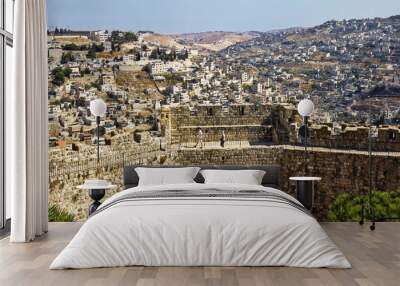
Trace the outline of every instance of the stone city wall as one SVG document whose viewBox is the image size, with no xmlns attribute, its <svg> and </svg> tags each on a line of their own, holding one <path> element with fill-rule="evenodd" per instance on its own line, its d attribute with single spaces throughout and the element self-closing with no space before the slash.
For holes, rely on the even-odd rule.
<svg viewBox="0 0 400 286">
<path fill-rule="evenodd" d="M 289 104 L 285 105 L 267 105 L 243 104 L 231 106 L 227 111 L 222 105 L 200 105 L 191 109 L 187 106 L 169 107 L 162 107 L 160 122 L 162 133 L 170 144 L 178 144 L 184 142 L 195 142 L 198 128 L 202 128 L 211 135 L 205 137 L 205 141 L 219 141 L 223 129 L 230 138 L 239 138 L 234 141 L 245 140 L 248 134 L 248 141 L 255 142 L 271 141 L 277 144 L 302 144 L 302 139 L 298 133 L 303 121 L 297 112 L 295 106 Z M 311 122 L 308 137 L 308 145 L 338 149 L 367 150 L 369 145 L 369 127 L 343 124 L 338 128 L 333 128 L 333 123 L 322 124 L 322 125 Z M 376 136 L 373 140 L 373 149 L 380 151 L 400 151 L 400 130 L 398 126 L 381 126 L 377 129 Z M 257 128 L 262 132 L 257 136 Z"/>
<path fill-rule="evenodd" d="M 347 192 L 355 195 L 368 193 L 369 180 L 368 153 L 355 151 L 351 152 L 321 148 L 314 148 L 309 152 L 307 176 L 318 176 L 323 179 L 318 185 L 318 190 L 315 199 L 315 215 L 322 220 L 326 217 L 329 206 L 340 193 Z M 295 196 L 295 185 L 288 179 L 293 176 L 304 175 L 304 148 L 289 146 L 260 146 L 240 149 L 189 150 L 183 150 L 178 153 L 177 162 L 182 165 L 204 164 L 225 165 L 252 165 L 279 164 L 281 168 L 281 190 Z M 395 191 L 400 190 L 400 154 L 375 153 L 372 162 L 373 176 L 373 187 L 380 191 Z"/>
<path fill-rule="evenodd" d="M 101 151 L 101 159 L 98 165 L 94 152 L 90 154 L 86 151 L 73 152 L 65 154 L 51 155 L 49 178 L 50 188 L 49 201 L 74 214 L 78 221 L 87 218 L 87 208 L 91 201 L 86 191 L 76 189 L 85 179 L 97 177 L 106 179 L 120 186 L 116 191 L 122 190 L 122 166 L 133 164 L 150 165 L 195 165 L 255 165 L 278 164 L 282 166 L 281 179 L 281 189 L 290 194 L 295 195 L 294 185 L 288 179 L 292 176 L 304 175 L 304 148 L 289 146 L 285 142 L 296 145 L 302 142 L 297 133 L 302 120 L 293 106 L 258 105 L 244 104 L 232 106 L 227 110 L 220 106 L 198 106 L 192 110 L 187 107 L 163 107 L 161 111 L 160 124 L 162 137 L 156 139 L 145 133 L 134 134 L 135 143 L 121 144 Z M 315 214 L 320 219 L 325 219 L 330 203 L 341 193 L 348 192 L 355 194 L 367 193 L 369 183 L 368 174 L 368 156 L 367 152 L 353 150 L 366 150 L 368 146 L 368 128 L 343 125 L 337 134 L 333 135 L 331 124 L 319 125 L 313 124 L 310 133 L 310 145 L 326 147 L 328 148 L 311 148 L 310 152 L 307 175 L 319 176 L 323 179 L 318 185 Z M 387 152 L 374 154 L 373 167 L 374 173 L 373 186 L 382 191 L 399 190 L 400 174 L 400 153 L 390 153 L 386 151 L 400 150 L 400 130 L 396 127 L 385 127 L 378 130 L 378 137 L 373 145 L 374 150 Z M 226 148 L 207 147 L 203 150 L 191 148 L 182 148 L 181 143 L 197 142 L 198 127 L 202 128 L 205 142 L 218 142 L 224 129 L 227 142 Z M 266 144 L 274 142 L 274 146 L 248 144 L 250 143 Z M 238 146 L 230 145 L 233 141 L 240 142 Z M 108 191 L 107 196 L 113 194 Z"/>
<path fill-rule="evenodd" d="M 176 129 L 183 126 L 205 126 L 228 125 L 260 125 L 265 124 L 271 113 L 272 108 L 271 105 L 263 105 L 246 104 L 241 105 L 231 105 L 226 112 L 222 105 L 199 105 L 190 110 L 187 106 L 170 107 L 170 119 L 171 129 Z"/>
<path fill-rule="evenodd" d="M 341 126 L 339 132 L 332 135 L 332 127 L 328 125 L 322 125 L 320 126 L 312 126 L 310 130 L 310 137 L 309 141 L 310 145 L 332 148 L 337 148 L 363 150 L 367 150 L 369 145 L 369 127 L 354 127 L 345 125 Z M 383 151 L 400 151 L 400 130 L 397 126 L 378 127 L 376 137 L 372 139 L 374 150 Z"/>
<path fill-rule="evenodd" d="M 349 151 L 320 148 L 313 148 L 309 153 L 307 176 L 319 176 L 323 180 L 318 184 L 318 188 L 315 200 L 316 205 L 315 214 L 320 219 L 325 219 L 328 211 L 329 206 L 339 194 L 346 192 L 354 195 L 367 194 L 369 186 L 369 159 L 368 152 L 358 151 Z M 390 154 L 382 152 L 383 153 L 375 153 L 372 157 L 372 187 L 379 191 L 400 191 L 400 153 L 394 153 Z M 281 160 L 282 172 L 282 189 L 291 194 L 294 194 L 294 186 L 289 179 L 291 176 L 304 175 L 304 149 L 289 147 L 283 153 Z"/>
<path fill-rule="evenodd" d="M 191 109 L 187 106 L 167 107 L 163 107 L 161 111 L 160 124 L 162 134 L 170 144 L 178 144 L 186 142 L 196 142 L 199 127 L 203 130 L 204 138 L 205 142 L 218 141 L 221 137 L 222 132 L 224 130 L 227 140 L 236 141 L 246 140 L 252 142 L 267 142 L 282 143 L 280 139 L 279 133 L 290 133 L 289 128 L 293 129 L 292 125 L 299 120 L 296 110 L 291 106 L 281 106 L 268 104 L 264 105 L 248 104 L 232 105 L 227 109 L 220 105 L 199 105 Z"/>
<path fill-rule="evenodd" d="M 109 164 L 101 167 L 98 177 L 109 180 L 115 184 L 119 185 L 118 191 L 122 190 L 122 169 L 124 165 L 134 164 L 153 165 L 235 165 L 258 165 L 277 164 L 281 165 L 281 190 L 295 196 L 295 186 L 288 178 L 292 176 L 304 175 L 304 151 L 301 147 L 285 146 L 253 146 L 246 148 L 189 149 L 185 149 L 170 151 L 162 151 L 158 150 L 137 153 L 128 160 L 122 161 L 109 159 Z M 326 218 L 328 207 L 339 194 L 346 192 L 353 194 L 365 194 L 368 190 L 369 181 L 368 172 L 368 152 L 356 151 L 348 151 L 319 148 L 312 148 L 309 153 L 308 170 L 307 175 L 322 177 L 322 181 L 318 184 L 318 189 L 315 201 L 316 205 L 314 213 L 318 219 L 322 220 Z M 87 210 L 90 200 L 86 191 L 76 189 L 76 186 L 83 183 L 85 179 L 96 176 L 96 168 L 90 168 L 82 171 L 61 174 L 50 178 L 50 204 L 56 204 L 75 215 L 77 220 L 84 220 L 87 216 Z M 373 187 L 380 191 L 395 191 L 400 189 L 400 154 L 376 153 L 373 157 Z"/>
<path fill-rule="evenodd" d="M 222 135 L 223 130 L 225 132 L 225 141 L 238 141 L 261 142 L 272 142 L 272 126 L 256 125 L 246 126 L 202 126 L 201 129 L 203 133 L 203 138 L 204 142 L 218 142 Z M 176 140 L 180 143 L 191 142 L 195 142 L 199 139 L 198 132 L 198 127 L 189 127 L 186 126 L 178 128 L 178 134 Z"/>
<path fill-rule="evenodd" d="M 228 148 L 224 149 L 220 148 L 216 149 L 207 149 L 203 150 L 197 149 L 183 149 L 178 151 L 176 156 L 174 159 L 177 164 L 182 165 L 237 165 L 241 166 L 271 165 L 280 164 L 283 150 L 281 146 L 261 147 L 242 148 L 241 149 L 235 148 Z"/>
<path fill-rule="evenodd" d="M 49 163 L 49 205 L 57 205 L 62 209 L 74 215 L 76 220 L 83 220 L 87 218 L 88 212 L 88 207 L 91 202 L 86 190 L 78 190 L 77 187 L 85 182 L 86 179 L 95 178 L 99 178 L 107 180 L 119 186 L 116 190 L 107 191 L 105 198 L 106 198 L 117 192 L 122 190 L 122 174 L 123 166 L 137 164 L 143 165 L 160 164 L 166 162 L 165 151 L 160 150 L 160 145 L 156 142 L 148 142 L 144 144 L 133 144 L 118 148 L 121 150 L 110 150 L 101 152 L 101 158 L 98 164 L 96 157 L 91 154 L 84 155 L 72 153 L 64 156 L 61 155 L 58 160 L 53 154 Z"/>
</svg>

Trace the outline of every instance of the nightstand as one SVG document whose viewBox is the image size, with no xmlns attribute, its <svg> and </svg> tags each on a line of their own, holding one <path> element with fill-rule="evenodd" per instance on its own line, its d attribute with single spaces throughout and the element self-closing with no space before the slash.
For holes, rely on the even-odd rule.
<svg viewBox="0 0 400 286">
<path fill-rule="evenodd" d="M 296 182 L 296 194 L 297 200 L 303 204 L 306 209 L 310 210 L 314 207 L 315 187 L 316 182 L 321 181 L 321 177 L 309 177 L 303 176 L 305 177 L 290 177 L 289 179 Z"/>
<path fill-rule="evenodd" d="M 90 197 L 93 201 L 91 205 L 89 207 L 89 216 L 96 211 L 99 206 L 101 205 L 100 200 L 104 197 L 106 190 L 115 188 L 118 186 L 114 185 L 113 186 L 110 182 L 103 180 L 98 180 L 92 179 L 94 180 L 86 180 L 84 184 L 77 187 L 79 189 L 84 189 L 88 190 L 88 193 Z"/>
</svg>

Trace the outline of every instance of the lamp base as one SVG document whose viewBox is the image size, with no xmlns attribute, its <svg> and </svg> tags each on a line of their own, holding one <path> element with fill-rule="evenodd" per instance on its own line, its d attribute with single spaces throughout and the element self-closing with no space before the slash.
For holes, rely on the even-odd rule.
<svg viewBox="0 0 400 286">
<path fill-rule="evenodd" d="M 97 209 L 101 204 L 100 200 L 104 197 L 105 193 L 105 189 L 90 189 L 89 192 L 90 199 L 91 197 L 93 201 L 92 203 L 89 207 L 89 216 L 97 210 Z"/>
</svg>

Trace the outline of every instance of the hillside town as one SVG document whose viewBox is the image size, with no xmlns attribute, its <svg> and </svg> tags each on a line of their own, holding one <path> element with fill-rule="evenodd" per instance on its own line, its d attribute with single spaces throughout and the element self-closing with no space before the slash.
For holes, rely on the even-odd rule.
<svg viewBox="0 0 400 286">
<path fill-rule="evenodd" d="M 95 117 L 89 113 L 89 101 L 99 97 L 107 102 L 107 116 L 101 119 L 100 144 L 112 148 L 119 144 L 136 142 L 138 132 L 148 131 L 151 141 L 160 145 L 170 143 L 166 141 L 160 124 L 162 109 L 184 107 L 194 114 L 199 106 L 219 106 L 223 113 L 229 114 L 232 107 L 240 105 L 294 107 L 299 100 L 309 97 L 317 107 L 311 119 L 316 124 L 366 124 L 371 114 L 374 121 L 389 125 L 400 124 L 400 76 L 399 72 L 400 56 L 400 16 L 384 19 L 331 21 L 316 27 L 305 29 L 300 28 L 263 33 L 254 33 L 236 36 L 235 43 L 227 47 L 223 43 L 224 34 L 213 35 L 214 44 L 196 45 L 194 36 L 186 41 L 181 38 L 173 42 L 177 45 L 165 44 L 165 36 L 161 38 L 149 31 L 130 32 L 124 31 L 75 31 L 59 28 L 49 31 L 48 53 L 49 59 L 49 122 L 50 152 L 56 154 L 61 150 L 91 152 L 93 144 L 97 143 Z"/>
<path fill-rule="evenodd" d="M 294 101 L 305 96 L 310 96 L 318 108 L 314 118 L 323 122 L 330 121 L 359 123 L 364 122 L 368 116 L 368 100 L 374 98 L 372 105 L 374 116 L 384 116 L 386 123 L 391 124 L 399 123 L 399 82 L 400 44 L 399 36 L 400 26 L 400 16 L 396 16 L 385 19 L 380 18 L 360 20 L 329 21 L 319 26 L 307 29 L 300 29 L 281 31 L 265 34 L 249 41 L 232 46 L 219 53 L 218 57 L 223 62 L 241 67 L 246 66 L 254 71 L 253 90 L 261 91 L 262 87 L 267 88 L 264 93 L 283 96 L 285 100 Z M 260 82 L 259 88 L 254 88 Z"/>
</svg>

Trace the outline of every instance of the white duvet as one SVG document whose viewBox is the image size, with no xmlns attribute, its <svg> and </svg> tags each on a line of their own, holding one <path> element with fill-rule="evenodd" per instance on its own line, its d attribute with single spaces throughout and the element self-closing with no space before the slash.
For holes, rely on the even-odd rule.
<svg viewBox="0 0 400 286">
<path fill-rule="evenodd" d="M 136 201 L 127 201 L 112 206 L 88 219 L 68 245 L 51 264 L 50 269 L 108 267 L 135 265 L 154 266 L 277 266 L 351 268 L 350 264 L 314 218 L 291 206 L 257 199 L 207 198 L 188 198 L 181 200 L 174 198 Z M 219 190 L 263 190 L 285 196 L 294 201 L 296 200 L 278 190 L 261 186 L 230 184 L 183 184 L 177 185 L 138 187 L 126 190 L 115 195 L 104 202 L 101 207 L 116 198 L 132 192 L 175 190 L 202 190 L 212 188 Z"/>
</svg>

